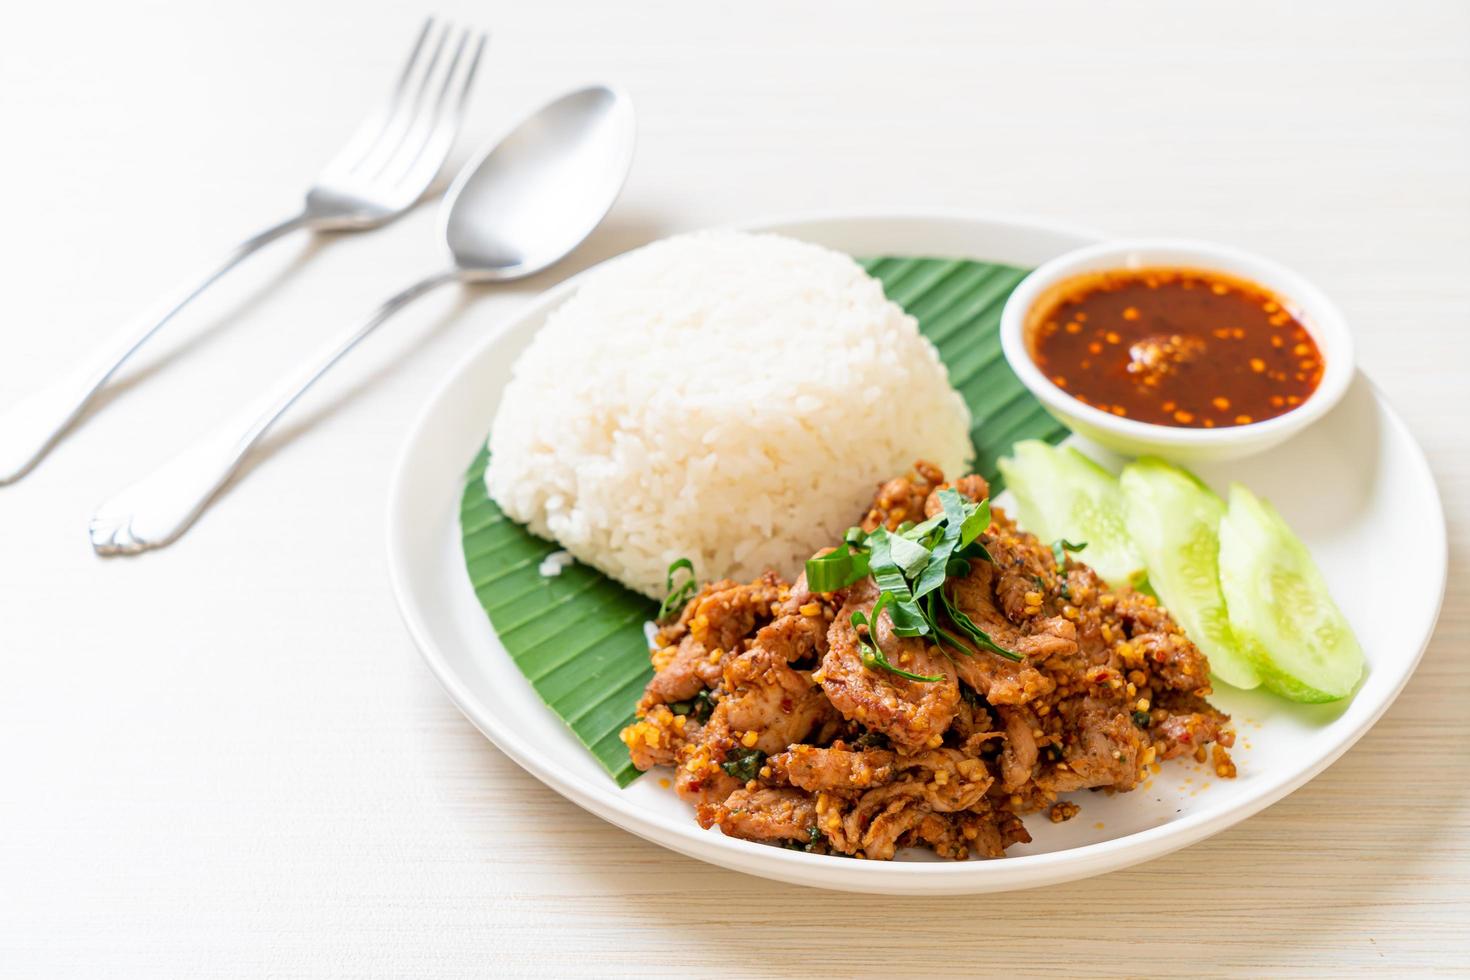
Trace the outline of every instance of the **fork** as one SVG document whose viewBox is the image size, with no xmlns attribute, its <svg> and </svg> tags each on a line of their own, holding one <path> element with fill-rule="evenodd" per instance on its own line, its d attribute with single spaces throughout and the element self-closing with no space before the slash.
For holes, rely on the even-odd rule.
<svg viewBox="0 0 1470 980">
<path fill-rule="evenodd" d="M 425 194 L 446 161 L 459 130 L 486 39 L 485 33 L 437 25 L 431 16 L 421 28 L 407 61 L 387 99 L 367 116 L 309 189 L 300 212 L 247 238 L 192 284 L 171 295 L 155 311 L 107 340 L 102 351 L 62 379 L 20 401 L 0 416 L 0 485 L 15 481 L 30 471 L 61 437 L 116 371 L 191 300 L 254 252 L 296 230 L 359 231 L 380 227 L 410 209 Z"/>
</svg>

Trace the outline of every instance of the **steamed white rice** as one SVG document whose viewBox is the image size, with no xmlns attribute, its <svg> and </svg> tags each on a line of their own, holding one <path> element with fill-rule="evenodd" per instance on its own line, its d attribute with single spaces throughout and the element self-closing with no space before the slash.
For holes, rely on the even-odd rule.
<svg viewBox="0 0 1470 980">
<path fill-rule="evenodd" d="M 486 481 L 490 495 L 508 515 L 635 590 L 661 599 L 667 566 L 680 557 L 691 558 L 701 579 L 751 579 L 769 567 L 792 578 L 816 549 L 835 543 L 860 514 L 880 481 L 906 471 L 921 457 L 956 475 L 970 462 L 969 414 L 933 348 L 908 317 L 849 256 L 781 236 L 710 232 L 667 239 L 630 253 L 591 275 L 575 296 L 553 313 L 516 364 L 493 424 Z"/>
</svg>

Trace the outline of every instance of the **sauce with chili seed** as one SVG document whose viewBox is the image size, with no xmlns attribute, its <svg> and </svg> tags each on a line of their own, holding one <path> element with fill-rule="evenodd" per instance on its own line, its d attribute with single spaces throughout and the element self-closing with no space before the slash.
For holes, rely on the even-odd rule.
<svg viewBox="0 0 1470 980">
<path fill-rule="evenodd" d="M 1249 424 L 1282 415 L 1304 402 L 1321 382 L 1324 362 L 1315 341 L 1280 299 L 1258 285 L 1215 272 L 1162 268 L 1091 273 L 1059 283 L 1042 296 L 1028 316 L 1026 335 L 1032 359 L 1051 381 L 1081 402 L 1124 418 L 1179 427 L 1210 428 Z"/>
</svg>

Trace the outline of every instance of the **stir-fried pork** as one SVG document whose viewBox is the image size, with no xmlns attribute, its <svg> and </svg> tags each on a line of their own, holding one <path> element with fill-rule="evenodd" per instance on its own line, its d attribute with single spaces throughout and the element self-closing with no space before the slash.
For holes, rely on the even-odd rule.
<svg viewBox="0 0 1470 980">
<path fill-rule="evenodd" d="M 994 561 L 971 560 L 968 574 L 951 576 L 944 586 L 955 606 L 1019 662 L 985 649 L 943 650 L 924 637 L 897 637 L 886 611 L 867 638 L 851 625 L 854 610 L 869 616 L 879 593 L 871 578 L 831 594 L 810 593 L 804 576 L 791 586 L 769 573 L 749 585 L 726 581 L 706 585 L 657 636 L 652 658 L 657 671 L 623 737 L 637 767 L 674 766 L 679 794 L 694 804 L 700 823 L 737 837 L 884 860 L 904 846 L 927 846 L 943 857 L 1001 856 L 1009 845 L 1030 840 L 1019 815 L 1046 809 L 1056 821 L 1077 811 L 1059 795 L 1085 789 L 1127 792 L 1158 762 L 1189 753 L 1202 760 L 1212 742 L 1217 772 L 1234 775 L 1228 717 L 1210 706 L 1208 661 L 1153 598 L 1128 589 L 1111 589 L 1086 565 L 1068 556 L 1059 568 L 1052 551 L 995 508 L 991 527 L 980 538 Z M 861 526 L 890 528 L 938 513 L 943 474 L 921 461 L 913 474 L 882 484 Z M 863 663 L 863 641 L 875 640 L 892 665 L 933 681 L 915 681 Z M 984 479 L 968 475 L 954 489 L 976 501 L 989 494 Z"/>
</svg>

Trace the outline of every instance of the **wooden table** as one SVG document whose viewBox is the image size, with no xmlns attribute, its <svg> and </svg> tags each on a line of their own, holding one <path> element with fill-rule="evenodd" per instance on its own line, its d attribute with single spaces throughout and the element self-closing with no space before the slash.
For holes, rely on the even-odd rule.
<svg viewBox="0 0 1470 980">
<path fill-rule="evenodd" d="M 643 126 L 636 173 L 610 221 L 572 262 L 516 289 L 438 294 L 402 316 L 297 410 L 241 480 L 176 548 L 137 560 L 96 560 L 83 533 L 91 508 L 248 397 L 396 286 L 439 262 L 431 206 L 375 235 L 279 245 L 187 313 L 30 479 L 0 491 L 0 973 L 12 976 L 968 975 L 1409 973 L 1466 970 L 1470 945 L 1470 265 L 1470 8 L 1456 1 L 1301 5 L 875 3 L 458 3 L 437 6 L 497 32 L 468 135 L 475 144 L 556 90 L 602 78 L 628 87 Z M 1356 326 L 1362 362 L 1424 443 L 1450 513 L 1451 579 L 1439 630 L 1408 690 L 1359 746 L 1305 789 L 1233 830 L 1164 860 L 1089 881 L 1004 896 L 904 900 L 821 893 L 739 876 L 679 857 L 601 823 L 519 771 L 459 716 L 424 669 L 399 623 L 384 572 L 383 520 L 388 473 L 410 419 L 453 362 L 515 305 L 579 267 L 671 231 L 798 209 L 907 206 L 1023 212 L 1129 234 L 1181 234 L 1226 240 L 1276 256 L 1329 288 Z M 252 226 L 282 214 L 384 84 L 420 15 L 383 4 L 257 2 L 35 5 L 8 11 L 0 42 L 0 118 L 7 309 L 0 332 L 0 402 L 30 389 Z M 1363 575 L 1414 575 L 1364 558 Z"/>
</svg>

